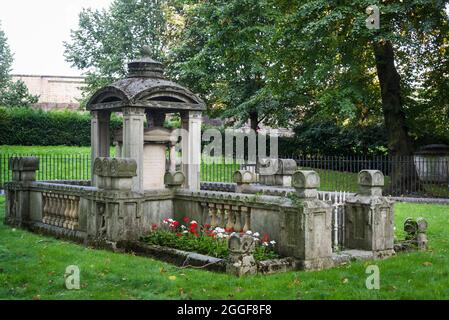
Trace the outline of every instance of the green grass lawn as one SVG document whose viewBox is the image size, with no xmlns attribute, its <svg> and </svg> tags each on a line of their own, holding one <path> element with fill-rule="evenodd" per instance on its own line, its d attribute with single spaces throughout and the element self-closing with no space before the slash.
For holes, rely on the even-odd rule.
<svg viewBox="0 0 449 320">
<path fill-rule="evenodd" d="M 184 269 L 148 258 L 88 248 L 72 243 L 38 235 L 3 225 L 4 209 L 4 197 L 0 198 L 0 299 L 262 299 L 449 299 L 449 206 L 433 205 L 396 204 L 396 224 L 398 236 L 402 236 L 400 229 L 406 217 L 426 216 L 429 223 L 429 237 L 431 249 L 427 252 L 415 252 L 404 254 L 382 261 L 366 262 L 357 262 L 333 269 L 313 272 L 292 272 L 268 276 L 253 276 L 242 278 L 200 270 Z M 79 265 L 81 272 L 81 290 L 67 290 L 64 286 L 64 272 L 68 265 Z M 365 288 L 365 267 L 370 264 L 377 264 L 380 269 L 380 290 L 369 290 Z"/>
</svg>

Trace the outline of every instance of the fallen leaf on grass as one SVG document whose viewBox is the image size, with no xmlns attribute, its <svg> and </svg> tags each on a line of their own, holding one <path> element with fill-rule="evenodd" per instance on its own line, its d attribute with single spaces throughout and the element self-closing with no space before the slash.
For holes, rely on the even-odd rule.
<svg viewBox="0 0 449 320">
<path fill-rule="evenodd" d="M 346 284 L 350 281 L 349 280 L 348 278 L 344 278 L 343 280 L 342 278 L 342 283 L 345 284 Z"/>
<path fill-rule="evenodd" d="M 174 281 L 176 280 L 176 276 L 172 276 L 174 275 L 170 276 L 169 275 L 169 280 Z"/>
<path fill-rule="evenodd" d="M 433 265 L 431 264 L 433 263 L 426 261 L 428 262 L 424 262 L 423 265 L 424 266 L 428 267 Z"/>
</svg>

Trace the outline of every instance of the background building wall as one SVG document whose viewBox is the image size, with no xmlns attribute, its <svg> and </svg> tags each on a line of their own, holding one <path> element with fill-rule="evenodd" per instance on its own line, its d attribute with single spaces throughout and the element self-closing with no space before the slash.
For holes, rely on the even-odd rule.
<svg viewBox="0 0 449 320">
<path fill-rule="evenodd" d="M 21 80 L 25 83 L 31 93 L 39 96 L 39 101 L 35 106 L 44 110 L 66 108 L 75 109 L 79 108 L 79 100 L 82 96 L 81 87 L 85 85 L 84 81 L 84 77 L 62 76 L 29 75 L 28 75 L 13 75 L 12 77 L 14 81 Z"/>
</svg>

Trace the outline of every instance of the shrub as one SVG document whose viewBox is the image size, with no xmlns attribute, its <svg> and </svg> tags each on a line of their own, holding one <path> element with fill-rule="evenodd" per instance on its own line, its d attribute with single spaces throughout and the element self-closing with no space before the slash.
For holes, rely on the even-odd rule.
<svg viewBox="0 0 449 320">
<path fill-rule="evenodd" d="M 25 108 L 0 108 L 0 145 L 56 145 L 79 146 L 90 146 L 90 126 L 91 122 L 89 114 L 75 111 L 63 110 L 44 111 L 39 109 Z M 112 136 L 114 131 L 122 126 L 122 120 L 113 114 L 110 127 Z"/>
</svg>

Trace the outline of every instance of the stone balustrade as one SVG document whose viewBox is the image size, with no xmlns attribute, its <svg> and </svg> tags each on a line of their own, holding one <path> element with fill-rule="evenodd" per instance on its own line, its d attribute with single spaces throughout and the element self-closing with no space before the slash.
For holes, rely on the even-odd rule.
<svg viewBox="0 0 449 320">
<path fill-rule="evenodd" d="M 79 225 L 79 207 L 80 199 L 79 197 L 70 195 L 44 192 L 42 195 L 42 200 L 43 208 L 42 212 L 43 216 L 42 221 L 43 223 L 72 230 L 76 230 Z"/>
<path fill-rule="evenodd" d="M 246 206 L 235 205 L 219 203 L 211 201 L 209 202 L 201 202 L 202 209 L 207 211 L 207 216 L 210 217 L 210 224 L 212 228 L 220 227 L 228 230 L 232 230 L 238 232 L 245 232 L 251 229 L 251 208 Z"/>
</svg>

